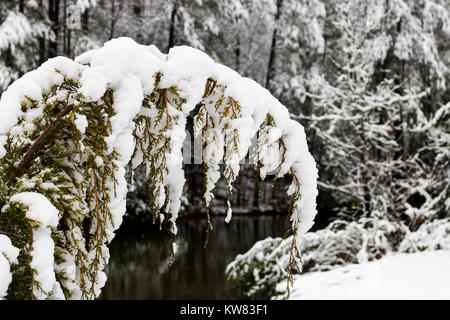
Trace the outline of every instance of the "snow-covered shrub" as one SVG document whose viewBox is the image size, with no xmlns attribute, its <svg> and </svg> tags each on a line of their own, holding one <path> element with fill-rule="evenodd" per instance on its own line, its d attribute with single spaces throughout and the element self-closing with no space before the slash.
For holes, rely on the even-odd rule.
<svg viewBox="0 0 450 320">
<path fill-rule="evenodd" d="M 298 258 L 298 240 L 312 225 L 316 214 L 317 172 L 314 160 L 309 152 L 303 127 L 289 117 L 287 109 L 264 88 L 224 66 L 216 63 L 201 51 L 185 46 L 172 48 L 166 56 L 154 46 L 142 46 L 127 38 L 119 38 L 106 43 L 104 47 L 86 52 L 73 61 L 62 57 L 51 59 L 15 82 L 3 93 L 0 102 L 0 232 L 13 235 L 12 244 L 20 250 L 17 267 L 13 265 L 12 280 L 6 298 L 47 299 L 92 299 L 98 297 L 106 279 L 104 269 L 109 259 L 108 246 L 122 222 L 126 209 L 127 180 L 126 168 L 130 163 L 132 171 L 142 165 L 149 185 L 150 202 L 154 218 L 167 225 L 173 235 L 177 234 L 176 222 L 181 205 L 184 177 L 181 149 L 185 135 L 186 119 L 197 105 L 202 104 L 194 120 L 195 133 L 203 140 L 202 156 L 205 184 L 204 201 L 207 208 L 213 196 L 212 191 L 220 175 L 219 163 L 224 158 L 228 197 L 227 223 L 232 217 L 230 202 L 233 184 L 239 172 L 239 161 L 247 155 L 251 139 L 260 132 L 254 163 L 263 179 L 268 171 L 275 170 L 277 178 L 290 173 L 292 180 L 288 193 L 293 196 L 289 212 L 294 240 L 289 242 L 291 266 Z M 174 254 L 177 248 L 172 241 Z"/>
<path fill-rule="evenodd" d="M 408 237 L 403 240 L 399 247 L 399 251 L 406 252 L 424 251 L 437 250 L 450 250 L 450 219 L 446 218 L 448 219 L 436 220 L 422 224 L 415 232 L 410 233 Z"/>
<path fill-rule="evenodd" d="M 376 260 L 387 254 L 396 250 L 405 236 L 404 226 L 394 222 L 376 218 L 365 218 L 358 221 L 335 220 L 324 229 L 304 234 L 300 242 L 301 262 L 298 269 L 292 269 L 293 273 L 330 270 L 336 267 L 354 263 L 361 263 Z M 288 243 L 292 240 L 291 236 L 281 243 L 281 238 L 269 238 L 259 241 L 247 252 L 236 257 L 226 268 L 227 277 L 235 291 L 248 298 L 253 297 L 269 298 L 275 294 L 277 283 L 290 278 L 290 247 Z"/>
<path fill-rule="evenodd" d="M 249 298 L 268 298 L 274 294 L 274 290 L 277 283 L 288 278 L 288 273 L 289 255 L 285 254 L 291 249 L 289 243 L 291 239 L 284 241 L 280 238 L 273 238 L 269 237 L 255 243 L 250 250 L 243 254 L 238 255 L 227 267 L 226 271 L 227 277 L 231 283 L 233 294 L 238 297 Z"/>
</svg>

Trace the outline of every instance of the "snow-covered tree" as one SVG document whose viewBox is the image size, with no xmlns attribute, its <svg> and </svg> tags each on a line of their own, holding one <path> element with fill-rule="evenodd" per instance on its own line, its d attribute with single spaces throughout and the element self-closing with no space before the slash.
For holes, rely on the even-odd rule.
<svg viewBox="0 0 450 320">
<path fill-rule="evenodd" d="M 186 46 L 175 47 L 165 56 L 154 46 L 142 46 L 127 38 L 119 38 L 106 43 L 104 47 L 84 53 L 74 61 L 61 57 L 51 59 L 35 70 L 26 74 L 10 86 L 1 96 L 2 119 L 0 123 L 0 213 L 1 250 L 6 258 L 1 260 L 1 298 L 44 299 L 92 299 L 98 297 L 107 277 L 103 270 L 109 259 L 108 244 L 121 224 L 125 212 L 127 187 L 125 172 L 128 164 L 134 169 L 143 164 L 150 184 L 151 204 L 155 218 L 168 227 L 174 236 L 177 232 L 176 221 L 180 207 L 184 180 L 181 149 L 185 135 L 186 117 L 201 103 L 194 122 L 195 132 L 203 138 L 204 200 L 207 207 L 213 196 L 213 188 L 220 175 L 219 162 L 224 158 L 227 189 L 231 195 L 232 185 L 239 173 L 239 161 L 247 154 L 251 139 L 259 133 L 255 163 L 263 179 L 268 171 L 276 170 L 278 178 L 290 173 L 292 180 L 288 193 L 292 196 L 290 215 L 294 240 L 290 242 L 290 265 L 298 262 L 298 243 L 300 236 L 310 229 L 316 214 L 317 172 L 314 160 L 308 150 L 304 128 L 297 122 L 290 119 L 287 109 L 266 90 L 253 81 L 214 61 L 202 52 Z M 231 220 L 231 206 L 225 220 Z M 173 252 L 177 248 L 172 241 Z"/>
<path fill-rule="evenodd" d="M 297 87 L 301 79 L 309 77 L 313 73 L 318 71 L 313 69 L 323 55 L 325 50 L 324 26 L 326 13 L 324 2 L 320 0 L 303 0 L 299 1 L 289 0 L 282 0 L 279 9 L 280 13 L 276 27 L 276 38 L 272 48 L 273 54 L 277 57 L 269 67 L 267 81 L 267 86 L 273 87 L 277 94 L 287 100 L 289 96 L 298 97 Z M 293 103 L 288 106 L 292 107 Z"/>
<path fill-rule="evenodd" d="M 45 38 L 52 39 L 54 38 L 49 22 L 41 15 L 36 1 L 15 1 L 5 0 L 0 3 L 0 92 L 6 89 L 8 85 L 26 72 L 38 66 L 40 62 L 40 58 L 39 39 Z"/>
<path fill-rule="evenodd" d="M 174 46 L 186 44 L 204 51 L 211 51 L 209 44 L 211 35 L 217 36 L 219 32 L 217 17 L 221 11 L 224 1 L 197 0 L 193 1 L 177 0 L 161 1 L 140 0 L 114 1 L 101 1 L 89 11 L 89 16 L 93 19 L 89 19 L 89 27 L 94 29 L 99 41 L 104 42 L 117 37 L 132 37 L 142 43 L 156 43 L 165 51 Z"/>
<path fill-rule="evenodd" d="M 7 0 L 0 2 L 0 91 L 3 91 L 12 82 L 25 73 L 35 68 L 49 58 L 59 55 L 63 55 L 71 57 L 87 50 L 100 46 L 97 38 L 87 34 L 87 21 L 83 21 L 83 28 L 79 30 L 70 30 L 66 23 L 69 6 L 73 6 L 88 18 L 87 11 L 96 5 L 96 0 L 78 0 L 74 1 L 46 0 L 37 1 L 33 0 Z"/>
<path fill-rule="evenodd" d="M 293 116 L 305 125 L 321 173 L 318 185 L 324 200 L 337 214 L 325 229 L 306 234 L 301 245 L 304 272 L 329 269 L 335 266 L 378 259 L 388 253 L 398 251 L 434 250 L 448 247 L 449 178 L 448 129 L 448 83 L 450 74 L 448 67 L 448 26 L 450 13 L 448 3 L 441 1 L 326 1 L 325 11 L 303 10 L 311 29 L 302 28 L 303 37 L 296 37 L 297 32 L 287 31 L 288 45 L 297 49 L 280 56 L 287 62 L 279 65 L 277 77 L 284 81 L 275 81 L 275 89 L 291 111 L 300 116 Z M 269 238 L 257 244 L 245 254 L 237 256 L 227 269 L 229 280 L 247 297 L 273 297 L 276 283 L 287 279 L 288 245 L 277 246 L 280 239 Z M 298 7 L 302 8 L 311 1 L 298 1 Z M 288 30 L 295 30 L 295 24 L 290 22 Z"/>
<path fill-rule="evenodd" d="M 271 36 L 270 32 L 274 30 L 276 7 L 275 1 L 271 0 L 236 0 L 223 3 L 227 5 L 223 10 L 224 14 L 224 18 L 218 21 L 222 23 L 220 28 L 224 30 L 223 36 L 226 47 L 222 50 L 216 50 L 220 53 L 220 59 L 230 65 L 234 65 L 237 70 L 245 75 L 249 75 L 260 83 L 265 84 L 267 74 L 268 60 L 268 55 L 271 49 Z"/>
<path fill-rule="evenodd" d="M 311 105 L 300 118 L 314 131 L 315 140 L 320 142 L 318 160 L 323 167 L 320 187 L 326 190 L 338 192 L 342 200 L 353 210 L 370 214 L 376 211 L 400 216 L 411 193 L 404 188 L 414 180 L 419 181 L 419 172 L 423 171 L 414 159 L 418 149 L 422 148 L 424 135 L 419 134 L 420 123 L 433 116 L 437 110 L 444 93 L 442 85 L 448 78 L 448 70 L 438 52 L 433 33 L 440 28 L 444 31 L 449 20 L 442 6 L 430 1 L 425 2 L 423 11 L 417 11 L 413 5 L 398 1 L 389 2 L 376 1 L 369 4 L 363 1 L 336 3 L 333 11 L 334 26 L 340 33 L 337 43 L 342 54 L 330 58 L 338 71 L 332 75 L 315 67 L 308 76 L 294 77 L 292 81 L 279 82 L 284 86 L 294 88 L 301 102 Z M 414 38 L 415 54 L 399 56 L 409 50 L 396 50 L 405 37 Z M 404 74 L 399 77 L 400 65 L 408 66 L 411 77 L 405 80 Z M 434 81 L 422 82 L 417 81 L 424 73 L 433 74 Z M 423 25 L 417 25 L 417 16 L 435 20 Z M 431 108 L 426 105 L 434 100 L 436 104 Z M 430 92 L 434 92 L 436 96 L 430 100 Z M 423 52 L 428 47 L 431 52 Z"/>
</svg>

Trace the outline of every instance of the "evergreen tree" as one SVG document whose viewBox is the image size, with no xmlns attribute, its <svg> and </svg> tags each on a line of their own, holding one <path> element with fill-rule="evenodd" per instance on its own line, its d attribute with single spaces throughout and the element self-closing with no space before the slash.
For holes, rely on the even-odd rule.
<svg viewBox="0 0 450 320">
<path fill-rule="evenodd" d="M 318 4 L 315 9 L 303 10 L 311 1 L 297 1 L 296 17 L 303 14 L 301 21 L 308 25 L 296 32 L 296 22 L 287 22 L 286 35 L 282 32 L 278 35 L 280 43 L 284 38 L 289 40 L 280 55 L 285 62 L 278 65 L 277 77 L 284 81 L 273 81 L 277 92 L 297 119 L 308 129 L 308 138 L 320 172 L 318 203 L 325 203 L 325 208 L 334 209 L 331 223 L 322 230 L 305 234 L 301 246 L 304 272 L 329 269 L 351 263 L 361 263 L 380 258 L 388 253 L 399 251 L 409 252 L 448 248 L 449 177 L 448 136 L 449 26 L 450 9 L 446 1 L 420 1 L 392 0 L 368 1 L 324 1 L 325 13 Z M 246 297 L 272 297 L 280 292 L 276 284 L 289 277 L 288 270 L 289 245 L 279 246 L 279 239 L 268 238 L 257 243 L 247 253 L 237 256 L 227 269 L 227 275 L 233 285 Z"/>
<path fill-rule="evenodd" d="M 37 3 L 33 1 L 18 1 L 7 0 L 0 3 L 0 92 L 6 89 L 9 84 L 26 72 L 38 66 L 41 60 L 43 54 L 40 45 L 40 38 L 54 39 L 54 35 L 51 31 L 49 21 L 41 14 Z"/>
<path fill-rule="evenodd" d="M 176 222 L 180 208 L 184 179 L 181 153 L 187 116 L 201 103 L 194 120 L 194 130 L 202 139 L 202 159 L 204 171 L 204 201 L 207 208 L 213 196 L 213 189 L 220 175 L 219 164 L 223 158 L 225 165 L 224 174 L 227 184 L 228 202 L 227 223 L 231 218 L 230 199 L 234 183 L 239 173 L 239 161 L 247 154 L 251 139 L 259 132 L 255 164 L 263 179 L 268 171 L 276 170 L 278 178 L 288 174 L 293 178 L 288 192 L 292 197 L 289 215 L 292 223 L 292 234 L 296 240 L 311 227 L 316 213 L 315 203 L 317 171 L 314 160 L 309 152 L 303 127 L 290 118 L 286 108 L 258 84 L 217 63 L 201 51 L 184 46 L 171 49 L 168 55 L 164 55 L 154 46 L 142 46 L 127 38 L 119 38 L 106 43 L 104 47 L 84 53 L 74 61 L 61 57 L 51 59 L 35 70 L 26 74 L 7 89 L 0 100 L 0 109 L 5 112 L 0 125 L 0 226 L 2 250 L 10 268 L 1 268 L 0 294 L 9 299 L 92 299 L 98 297 L 106 279 L 104 270 L 109 258 L 108 245 L 122 222 L 126 207 L 127 182 L 125 178 L 126 166 L 130 163 L 132 171 L 142 164 L 149 182 L 154 220 L 167 227 L 174 237 L 177 233 Z M 299 263 L 297 241 L 291 241 L 291 264 Z M 173 253 L 178 249 L 172 240 Z"/>
</svg>

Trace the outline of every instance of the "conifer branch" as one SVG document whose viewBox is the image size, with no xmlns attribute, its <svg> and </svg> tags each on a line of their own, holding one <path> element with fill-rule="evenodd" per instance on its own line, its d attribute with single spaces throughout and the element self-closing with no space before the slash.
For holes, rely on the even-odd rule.
<svg viewBox="0 0 450 320">
<path fill-rule="evenodd" d="M 52 122 L 42 133 L 34 142 L 28 151 L 27 151 L 19 165 L 13 169 L 13 173 L 9 179 L 6 183 L 6 185 L 10 185 L 14 183 L 16 179 L 24 170 L 28 166 L 32 159 L 34 154 L 38 151 L 39 148 L 45 140 L 63 121 L 65 116 L 73 109 L 74 105 L 67 105 L 61 112 L 57 119 Z M 61 104 L 60 102 L 57 106 Z"/>
<path fill-rule="evenodd" d="M 0 230 L 0 234 L 5 235 L 9 237 L 11 237 L 15 238 L 19 240 L 26 241 L 25 239 L 15 234 L 3 231 Z"/>
</svg>

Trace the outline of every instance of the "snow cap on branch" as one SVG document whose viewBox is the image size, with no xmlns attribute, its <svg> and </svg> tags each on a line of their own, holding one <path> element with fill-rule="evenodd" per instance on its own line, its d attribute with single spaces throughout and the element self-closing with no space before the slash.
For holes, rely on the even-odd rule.
<svg viewBox="0 0 450 320">
<path fill-rule="evenodd" d="M 219 164 L 224 157 L 228 197 L 227 223 L 231 218 L 230 198 L 233 184 L 239 173 L 239 163 L 247 154 L 253 137 L 261 130 L 265 132 L 258 143 L 261 154 L 256 159 L 257 166 L 276 168 L 278 178 L 288 173 L 294 178 L 289 192 L 292 196 L 290 217 L 294 234 L 297 238 L 311 227 L 316 214 L 317 172 L 314 160 L 309 152 L 303 127 L 289 118 L 288 110 L 264 88 L 257 83 L 214 61 L 203 52 L 186 46 L 172 48 L 166 56 L 154 46 L 142 46 L 128 38 L 119 38 L 107 42 L 104 47 L 86 52 L 73 61 L 65 58 L 52 59 L 15 82 L 3 95 L 0 101 L 0 110 L 6 114 L 0 121 L 0 158 L 13 157 L 5 150 L 32 151 L 32 147 L 53 148 L 51 152 L 57 152 L 62 162 L 44 161 L 31 156 L 14 176 L 19 181 L 30 165 L 44 174 L 47 169 L 55 170 L 61 182 L 45 181 L 49 186 L 54 182 L 54 194 L 43 188 L 43 194 L 23 192 L 11 197 L 9 201 L 19 201 L 29 207 L 27 215 L 29 220 L 39 222 L 39 227 L 33 230 L 32 268 L 36 271 L 34 294 L 35 298 L 47 298 L 53 292 L 53 296 L 62 297 L 60 284 L 76 298 L 80 290 L 83 298 L 96 298 L 107 280 L 103 270 L 109 259 L 108 243 L 113 239 L 115 231 L 119 228 L 126 210 L 127 183 L 125 177 L 126 167 L 131 161 L 134 169 L 143 162 L 150 185 L 153 211 L 162 223 L 167 217 L 173 235 L 177 233 L 176 221 L 185 180 L 183 171 L 181 150 L 185 136 L 186 119 L 198 104 L 202 105 L 194 121 L 195 132 L 202 135 L 205 182 L 204 200 L 207 207 L 213 195 L 212 190 L 220 177 Z M 60 235 L 67 244 L 65 248 L 58 248 L 61 262 L 53 269 L 53 250 L 52 229 L 58 225 L 59 216 L 55 207 L 64 208 L 65 218 L 59 222 L 65 229 Z M 82 264 L 80 273 L 68 283 L 55 281 L 55 271 L 63 273 L 65 265 L 69 270 L 65 273 L 73 275 L 74 262 Z M 65 133 L 65 140 L 54 134 L 32 141 L 29 137 L 40 137 L 48 128 Z M 269 149 L 280 154 L 279 159 L 267 157 Z M 19 185 L 31 185 L 25 178 Z M 54 139 L 49 145 L 45 138 Z M 260 171 L 263 178 L 268 171 Z M 90 235 L 85 238 L 84 229 Z M 40 150 L 45 158 L 45 150 Z"/>
</svg>

